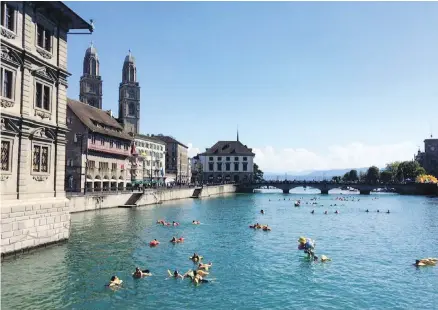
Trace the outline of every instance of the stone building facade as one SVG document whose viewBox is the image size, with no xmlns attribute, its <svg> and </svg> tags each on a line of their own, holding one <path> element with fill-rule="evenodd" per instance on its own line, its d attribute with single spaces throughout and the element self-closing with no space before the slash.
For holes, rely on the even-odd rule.
<svg viewBox="0 0 438 310">
<path fill-rule="evenodd" d="M 252 150 L 238 140 L 236 141 L 219 141 L 210 148 L 206 149 L 206 151 L 198 155 L 201 166 L 203 170 L 203 182 L 206 183 L 241 182 L 251 182 L 253 179 L 253 168 L 255 155 Z"/>
<path fill-rule="evenodd" d="M 163 184 L 165 180 L 165 172 L 166 174 L 165 165 L 166 143 L 148 135 L 137 134 L 135 137 L 135 156 L 133 156 L 131 169 L 133 172 L 136 181 L 144 181 L 145 184 Z"/>
<path fill-rule="evenodd" d="M 153 135 L 153 137 L 158 139 L 166 143 L 165 163 L 166 175 L 166 182 L 173 182 L 185 184 L 189 183 L 191 178 L 191 171 L 189 167 L 188 147 L 180 142 L 174 138 L 170 136 L 165 136 L 160 134 L 158 135 Z"/>
<path fill-rule="evenodd" d="M 418 153 L 415 157 L 415 160 L 425 169 L 427 173 L 438 177 L 438 139 L 434 139 L 431 135 L 431 138 L 424 140 L 425 147 L 425 151 L 423 152 L 418 151 Z"/>
<path fill-rule="evenodd" d="M 78 101 L 68 99 L 67 120 L 68 131 L 67 138 L 66 190 L 76 192 L 98 192 L 121 191 L 130 188 L 134 178 L 131 174 L 131 147 L 133 138 L 128 133 L 124 131 L 122 126 L 107 112 Z"/>
<path fill-rule="evenodd" d="M 37 245 L 67 238 L 69 233 L 69 216 L 64 188 L 65 162 L 66 111 L 67 67 L 67 32 L 73 29 L 85 29 L 91 32 L 93 27 L 61 2 L 17 2 L 1 1 L 1 7 L 1 163 L 0 186 L 1 186 L 2 240 L 1 252 L 6 253 Z"/>
</svg>

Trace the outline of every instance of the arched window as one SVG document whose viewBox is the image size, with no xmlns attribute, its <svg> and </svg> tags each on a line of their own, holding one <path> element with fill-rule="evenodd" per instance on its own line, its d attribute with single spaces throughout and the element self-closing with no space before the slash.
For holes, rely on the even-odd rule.
<svg viewBox="0 0 438 310">
<path fill-rule="evenodd" d="M 130 102 L 132 103 L 129 103 L 128 108 L 128 115 L 135 115 L 135 107 L 134 103 Z"/>
<path fill-rule="evenodd" d="M 130 79 L 129 78 L 130 82 L 134 82 L 135 80 L 135 68 L 132 66 L 131 65 L 129 69 Z"/>
<path fill-rule="evenodd" d="M 93 58 L 90 59 L 90 64 L 91 68 L 90 73 L 92 76 L 96 76 L 97 67 L 96 62 L 97 61 Z"/>
</svg>

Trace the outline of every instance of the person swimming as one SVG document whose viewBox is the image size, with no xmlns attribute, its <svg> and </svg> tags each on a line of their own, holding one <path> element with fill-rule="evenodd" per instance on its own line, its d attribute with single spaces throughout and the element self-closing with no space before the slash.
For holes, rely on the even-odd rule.
<svg viewBox="0 0 438 310">
<path fill-rule="evenodd" d="M 198 268 L 198 270 L 203 270 L 208 271 L 209 268 L 212 267 L 212 263 L 210 262 L 205 264 L 199 263 Z"/>
<path fill-rule="evenodd" d="M 426 258 L 424 259 L 416 260 L 414 264 L 414 266 L 418 267 L 425 266 L 435 266 L 438 261 L 438 259 L 436 258 Z"/>
<path fill-rule="evenodd" d="M 193 220 L 192 223 L 193 224 L 197 225 L 200 224 L 200 221 L 197 221 Z"/>
<path fill-rule="evenodd" d="M 262 227 L 262 230 L 265 231 L 271 231 L 271 228 L 267 225 L 266 225 Z"/>
<path fill-rule="evenodd" d="M 328 214 L 328 211 L 325 211 L 324 214 Z"/>
<path fill-rule="evenodd" d="M 367 212 L 369 212 L 368 208 L 365 212 L 369 213 Z"/>
<path fill-rule="evenodd" d="M 385 213 L 390 214 L 390 211 L 389 210 Z"/>
<path fill-rule="evenodd" d="M 200 260 L 200 256 L 195 252 L 191 258 L 190 259 L 196 262 Z"/>
<path fill-rule="evenodd" d="M 119 286 L 121 285 L 123 281 L 121 280 L 116 276 L 112 276 L 110 281 L 108 285 L 110 287 Z"/>
<path fill-rule="evenodd" d="M 315 211 L 313 210 L 312 209 L 311 214 L 314 214 Z"/>
<path fill-rule="evenodd" d="M 134 278 L 141 278 L 145 276 L 149 276 L 151 275 L 149 270 L 140 270 L 138 266 L 137 268 L 136 266 L 135 271 L 132 275 Z"/>
<path fill-rule="evenodd" d="M 264 214 L 264 210 L 263 209 L 259 212 L 262 214 Z"/>
<path fill-rule="evenodd" d="M 381 211 L 377 210 L 377 214 L 378 213 Z"/>
<path fill-rule="evenodd" d="M 174 243 L 177 242 L 177 240 L 175 236 L 169 241 Z"/>
<path fill-rule="evenodd" d="M 335 214 L 339 214 L 338 209 L 337 211 L 336 209 Z"/>
</svg>

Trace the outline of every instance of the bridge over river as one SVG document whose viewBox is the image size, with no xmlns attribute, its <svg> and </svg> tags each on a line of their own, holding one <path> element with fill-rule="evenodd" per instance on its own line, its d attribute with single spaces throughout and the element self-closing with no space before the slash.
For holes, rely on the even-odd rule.
<svg viewBox="0 0 438 310">
<path fill-rule="evenodd" d="M 374 184 L 362 183 L 339 183 L 327 181 L 269 181 L 263 180 L 263 181 L 252 183 L 240 183 L 238 186 L 238 192 L 252 193 L 256 189 L 271 187 L 282 190 L 285 194 L 289 193 L 292 188 L 303 187 L 315 188 L 321 191 L 321 194 L 328 194 L 331 189 L 352 188 L 358 190 L 363 195 L 369 195 L 373 190 L 380 189 L 392 190 L 393 191 L 400 194 L 423 195 L 434 195 L 438 193 L 438 189 L 437 184 L 420 184 L 416 183 L 396 184 L 384 184 L 378 183 Z"/>
</svg>

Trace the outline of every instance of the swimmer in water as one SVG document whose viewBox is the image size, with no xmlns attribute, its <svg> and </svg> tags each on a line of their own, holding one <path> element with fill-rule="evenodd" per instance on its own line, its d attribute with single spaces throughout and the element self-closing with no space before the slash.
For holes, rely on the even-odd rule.
<svg viewBox="0 0 438 310">
<path fill-rule="evenodd" d="M 108 285 L 110 287 L 120 286 L 121 285 L 123 281 L 121 280 L 116 276 L 112 276 L 110 281 Z"/>
<path fill-rule="evenodd" d="M 391 212 L 389 210 L 385 213 L 389 214 Z"/>
<path fill-rule="evenodd" d="M 195 254 L 190 258 L 195 262 L 196 262 L 200 260 L 200 258 L 198 254 L 197 253 L 193 253 Z"/>
<path fill-rule="evenodd" d="M 141 278 L 145 276 L 149 276 L 151 275 L 149 270 L 143 270 L 143 271 L 138 268 L 140 267 L 136 267 L 135 272 L 131 275 L 135 278 Z"/>
<path fill-rule="evenodd" d="M 198 268 L 198 270 L 203 270 L 208 271 L 209 267 L 213 266 L 212 265 L 211 261 L 210 263 L 206 264 L 199 263 Z"/>
<path fill-rule="evenodd" d="M 328 214 L 327 210 L 326 212 L 325 210 L 324 214 Z"/>
<path fill-rule="evenodd" d="M 315 211 L 313 210 L 312 209 L 311 214 L 314 214 Z"/>
<path fill-rule="evenodd" d="M 378 213 L 381 211 L 377 210 L 377 214 Z"/>
<path fill-rule="evenodd" d="M 427 259 L 423 259 L 417 260 L 415 261 L 414 266 L 418 267 L 425 266 L 435 266 L 438 261 L 438 259 L 434 258 L 425 258 Z"/>
<path fill-rule="evenodd" d="M 179 274 L 178 270 L 175 270 L 173 274 L 174 279 L 175 278 L 179 278 L 184 279 L 184 276 L 180 274 Z"/>
<path fill-rule="evenodd" d="M 368 208 L 365 212 L 369 213 L 367 212 L 369 212 Z"/>
<path fill-rule="evenodd" d="M 263 209 L 259 212 L 262 214 L 264 214 L 264 210 Z"/>
<path fill-rule="evenodd" d="M 339 214 L 338 209 L 337 211 L 336 209 L 335 214 Z"/>
<path fill-rule="evenodd" d="M 174 237 L 169 241 L 174 243 L 178 242 L 177 241 L 176 237 Z"/>
</svg>

